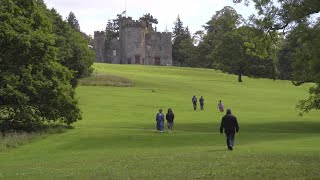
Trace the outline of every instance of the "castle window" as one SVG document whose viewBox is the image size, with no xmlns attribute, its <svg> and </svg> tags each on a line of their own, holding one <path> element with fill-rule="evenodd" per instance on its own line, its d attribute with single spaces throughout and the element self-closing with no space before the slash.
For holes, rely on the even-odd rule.
<svg viewBox="0 0 320 180">
<path fill-rule="evenodd" d="M 115 50 L 113 50 L 113 56 L 117 56 L 117 51 Z"/>
</svg>

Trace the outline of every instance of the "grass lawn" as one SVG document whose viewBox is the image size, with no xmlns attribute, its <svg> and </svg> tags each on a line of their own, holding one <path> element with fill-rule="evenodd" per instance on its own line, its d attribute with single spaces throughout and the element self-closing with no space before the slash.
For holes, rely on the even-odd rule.
<svg viewBox="0 0 320 180">
<path fill-rule="evenodd" d="M 64 133 L 38 138 L 27 144 L 0 152 L 0 179 L 145 179 L 320 179 L 320 112 L 313 111 L 302 117 L 297 117 L 298 111 L 294 108 L 298 101 L 307 97 L 309 85 L 295 87 L 288 81 L 276 81 L 265 79 L 252 79 L 244 77 L 244 83 L 237 83 L 237 76 L 224 74 L 213 70 L 169 67 L 126 65 L 97 64 L 93 65 L 97 72 L 129 79 L 134 83 L 134 87 L 79 86 L 77 92 L 84 119 L 74 124 L 74 128 Z M 233 151 L 226 151 L 225 136 L 219 133 L 220 120 L 223 114 L 218 111 L 217 104 L 220 98 L 226 107 L 232 109 L 233 114 L 237 116 L 241 131 L 236 136 L 236 144 Z M 173 109 L 175 116 L 175 126 L 172 134 L 166 132 L 161 134 L 156 132 L 155 115 L 160 107 L 166 112 L 169 107 Z M 205 99 L 205 111 L 193 111 L 191 99 L 194 94 L 200 99 L 201 94 Z"/>
</svg>

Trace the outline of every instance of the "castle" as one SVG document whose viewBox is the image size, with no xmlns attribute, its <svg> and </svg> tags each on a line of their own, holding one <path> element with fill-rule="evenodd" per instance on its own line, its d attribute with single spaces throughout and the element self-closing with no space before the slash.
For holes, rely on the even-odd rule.
<svg viewBox="0 0 320 180">
<path fill-rule="evenodd" d="M 94 31 L 94 48 L 96 56 L 96 62 L 106 63 L 121 64 L 134 64 L 155 65 L 172 66 L 172 47 L 171 36 L 172 36 L 170 32 L 156 32 L 156 27 L 154 30 L 151 25 L 145 22 L 132 20 L 132 17 L 122 17 L 119 23 L 119 38 L 113 39 L 108 42 L 106 40 L 106 35 L 104 31 Z"/>
</svg>

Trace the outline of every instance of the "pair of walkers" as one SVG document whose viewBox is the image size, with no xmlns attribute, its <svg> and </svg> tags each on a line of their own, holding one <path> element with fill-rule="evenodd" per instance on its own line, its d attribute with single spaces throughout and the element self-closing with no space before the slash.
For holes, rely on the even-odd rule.
<svg viewBox="0 0 320 180">
<path fill-rule="evenodd" d="M 195 95 L 192 97 L 192 101 L 194 110 L 198 109 L 197 108 L 197 99 Z M 202 95 L 200 99 L 199 98 L 200 105 L 200 109 L 203 110 L 204 108 L 204 99 Z"/>
<path fill-rule="evenodd" d="M 173 126 L 174 122 L 174 114 L 171 108 L 169 108 L 167 113 L 166 116 L 165 118 L 163 114 L 162 111 L 162 109 L 159 109 L 159 111 L 156 116 L 157 128 L 157 130 L 161 132 L 162 133 L 164 129 L 164 121 L 166 117 L 167 123 L 167 125 L 170 133 L 172 133 Z"/>
</svg>

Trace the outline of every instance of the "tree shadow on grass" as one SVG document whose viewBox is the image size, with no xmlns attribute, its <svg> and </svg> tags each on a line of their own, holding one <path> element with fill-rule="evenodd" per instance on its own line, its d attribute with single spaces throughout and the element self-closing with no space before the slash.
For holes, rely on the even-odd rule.
<svg viewBox="0 0 320 180">
<path fill-rule="evenodd" d="M 311 133 L 320 133 L 320 121 L 318 122 L 307 122 L 301 121 L 289 122 L 285 122 L 281 122 L 259 123 L 243 123 L 239 122 L 240 130 L 240 132 L 257 133 Z M 200 132 L 219 132 L 220 124 L 221 123 L 180 123 L 174 128 L 185 131 Z"/>
</svg>

